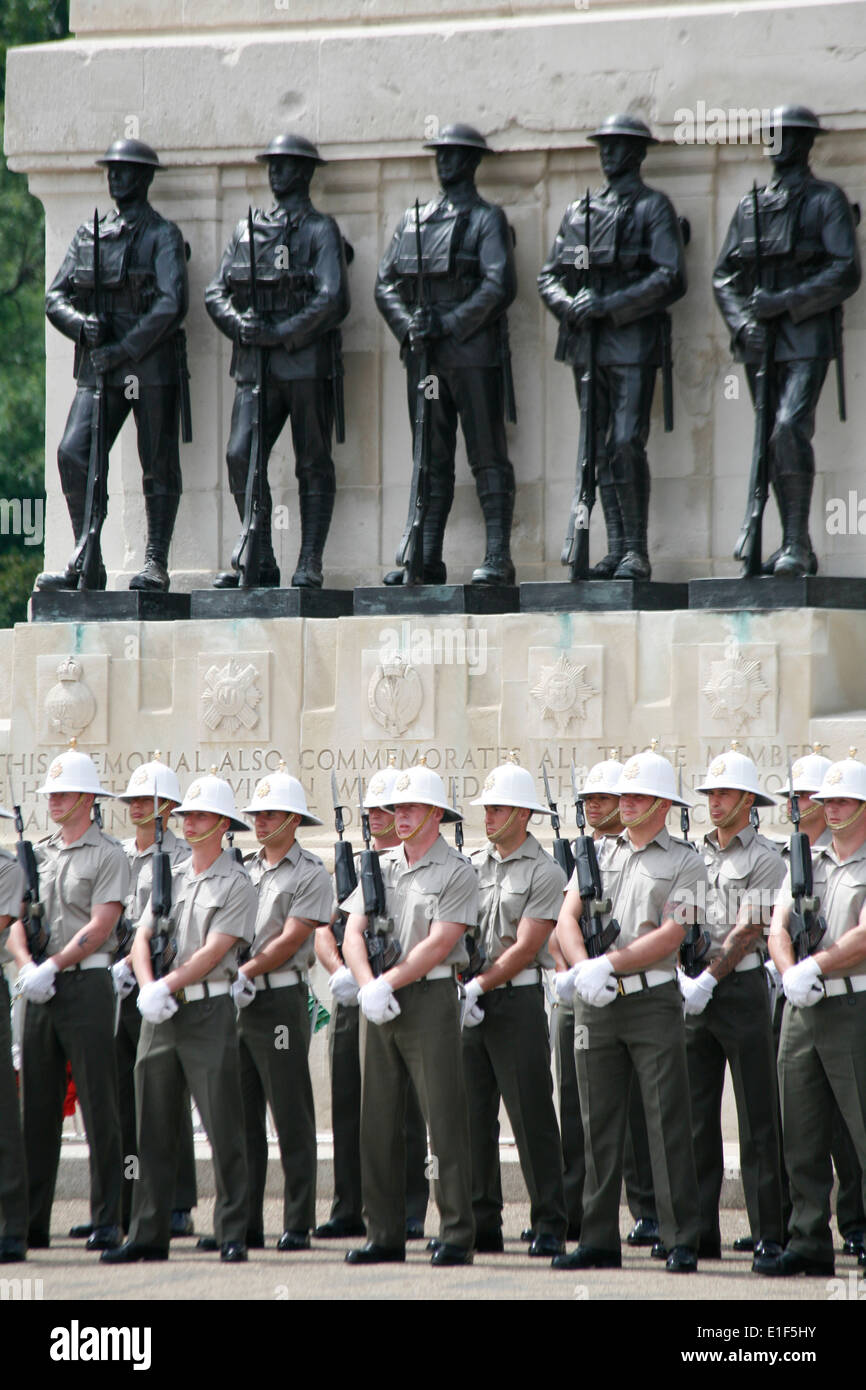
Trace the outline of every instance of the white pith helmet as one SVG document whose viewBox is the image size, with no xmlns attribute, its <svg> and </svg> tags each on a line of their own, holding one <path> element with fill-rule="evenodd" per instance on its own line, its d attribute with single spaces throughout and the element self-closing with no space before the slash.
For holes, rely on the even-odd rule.
<svg viewBox="0 0 866 1390">
<path fill-rule="evenodd" d="M 760 791 L 757 768 L 752 759 L 738 751 L 738 744 L 733 740 L 730 750 L 713 760 L 709 768 L 704 783 L 695 789 L 700 793 L 706 793 L 715 789 L 730 789 L 754 794 L 754 806 L 770 807 L 776 804 L 776 799 Z"/>
<path fill-rule="evenodd" d="M 584 783 L 579 793 L 583 797 L 598 795 L 620 796 L 618 786 L 622 771 L 624 765 L 616 758 L 616 749 L 611 749 L 608 759 L 595 764 L 589 768 Z"/>
<path fill-rule="evenodd" d="M 814 744 L 812 753 L 796 760 L 792 766 L 791 771 L 793 778 L 793 791 L 809 795 L 819 791 L 827 772 L 832 765 L 832 760 L 822 755 L 820 744 Z M 780 788 L 780 795 L 787 797 L 791 795 L 792 788 L 789 783 Z"/>
<path fill-rule="evenodd" d="M 400 804 L 415 803 L 438 807 L 444 810 L 443 822 L 455 822 L 463 819 L 462 814 L 449 805 L 443 780 L 437 773 L 426 765 L 426 758 L 422 755 L 417 764 L 399 773 L 395 781 L 388 807 L 395 807 Z"/>
<path fill-rule="evenodd" d="M 177 809 L 177 814 L 182 816 L 191 812 L 204 812 L 226 817 L 229 821 L 228 829 L 235 831 L 249 831 L 249 825 L 238 817 L 233 792 L 228 782 L 216 775 L 215 768 L 210 774 L 199 777 L 188 787 L 182 803 Z"/>
<path fill-rule="evenodd" d="M 390 754 L 388 768 L 376 770 L 363 794 L 364 810 L 378 809 L 387 810 L 392 806 L 392 796 L 396 782 L 400 774 L 399 770 L 396 766 L 396 757 Z"/>
<path fill-rule="evenodd" d="M 866 802 L 866 765 L 855 758 L 856 749 L 850 748 L 848 758 L 832 763 L 825 774 L 820 789 L 813 796 L 813 800 L 824 801 L 835 798 L 848 798 Z"/>
<path fill-rule="evenodd" d="M 275 810 L 298 814 L 300 818 L 300 825 L 320 825 L 324 823 L 308 811 L 303 787 L 300 781 L 288 772 L 285 762 L 280 760 L 277 771 L 268 774 L 257 783 L 253 793 L 251 803 L 243 809 L 244 814 Z"/>
<path fill-rule="evenodd" d="M 537 790 L 531 773 L 517 763 L 517 753 L 514 749 L 508 756 L 507 762 L 494 768 L 485 780 L 480 797 L 470 803 L 471 805 L 515 807 L 547 815 L 553 814 L 549 807 L 541 805 L 537 799 Z"/>
<path fill-rule="evenodd" d="M 72 738 L 66 750 L 52 761 L 46 773 L 45 784 L 37 789 L 38 794 L 74 792 L 90 794 L 101 797 L 114 797 L 114 793 L 101 787 L 96 767 L 92 759 L 87 755 L 78 751 L 76 747 L 76 740 Z"/>
<path fill-rule="evenodd" d="M 611 794 L 621 796 L 630 794 L 647 796 L 669 800 L 674 804 L 688 806 L 692 804 L 677 794 L 673 765 L 665 758 L 654 751 L 657 740 L 653 740 L 651 749 L 636 754 L 629 758 L 623 766 L 618 782 Z"/>
<path fill-rule="evenodd" d="M 161 761 L 158 751 L 154 751 L 153 760 L 143 764 L 132 773 L 125 793 L 119 794 L 118 799 L 128 801 L 141 797 L 153 798 L 155 794 L 161 800 L 169 800 L 177 804 L 181 803 L 182 797 L 178 780 L 174 771 Z"/>
</svg>

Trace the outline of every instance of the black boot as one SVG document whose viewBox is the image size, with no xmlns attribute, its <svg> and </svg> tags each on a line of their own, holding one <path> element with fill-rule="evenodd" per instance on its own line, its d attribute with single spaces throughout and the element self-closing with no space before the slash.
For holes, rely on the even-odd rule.
<svg viewBox="0 0 866 1390">
<path fill-rule="evenodd" d="M 301 526 L 301 545 L 297 566 L 291 582 L 293 587 L 321 588 L 323 584 L 322 556 L 330 525 L 334 503 L 334 493 L 324 491 L 312 491 L 301 481 L 299 497 Z"/>
<path fill-rule="evenodd" d="M 598 489 L 606 526 L 608 550 L 608 554 L 589 570 L 589 579 L 607 579 L 612 577 L 625 556 L 626 549 L 623 522 L 615 485 L 605 484 Z"/>
<path fill-rule="evenodd" d="M 479 477 L 479 499 L 484 517 L 486 530 L 486 546 L 484 562 L 473 572 L 471 583 L 481 585 L 513 585 L 515 581 L 515 571 L 510 552 L 510 539 L 514 505 L 514 490 L 507 486 L 507 482 L 491 470 L 485 470 L 483 491 Z"/>
<path fill-rule="evenodd" d="M 34 584 L 34 589 L 39 591 L 78 590 L 79 571 L 70 558 L 64 571 L 59 573 L 43 572 L 38 575 Z M 66 495 L 66 501 L 76 545 L 84 529 L 84 515 L 85 493 Z M 106 574 L 104 566 L 100 561 L 98 588 L 104 590 L 106 586 Z"/>
<path fill-rule="evenodd" d="M 147 540 L 144 568 L 130 580 L 129 589 L 136 591 L 169 591 L 170 579 L 167 567 L 169 549 L 180 498 L 175 494 L 151 494 L 144 497 L 147 520 Z"/>
<path fill-rule="evenodd" d="M 626 477 L 625 483 L 617 482 L 616 493 L 623 524 L 625 553 L 614 574 L 617 579 L 650 580 L 651 568 L 648 556 L 647 541 L 649 494 L 649 471 L 647 462 L 643 460 L 624 470 Z"/>
<path fill-rule="evenodd" d="M 422 583 L 440 585 L 447 581 L 447 570 L 442 557 L 445 529 L 453 498 L 453 488 L 451 492 L 436 492 L 429 496 L 423 524 L 423 560 Z M 385 585 L 393 586 L 407 583 L 407 578 L 405 569 L 394 569 L 385 575 L 383 581 Z"/>
<path fill-rule="evenodd" d="M 272 547 L 271 532 L 271 493 L 267 489 L 264 512 L 261 519 L 262 547 L 262 555 L 259 587 L 280 587 L 280 573 Z M 239 570 L 232 569 L 218 573 L 211 587 L 223 589 L 239 587 L 241 578 Z M 242 523 L 245 515 L 245 492 L 234 492 L 233 496 Z"/>
<path fill-rule="evenodd" d="M 809 473 L 776 474 L 774 485 L 779 504 L 783 530 L 783 542 L 781 551 L 773 569 L 774 576 L 789 578 L 802 577 L 817 572 L 817 560 L 812 549 L 808 528 L 813 479 Z"/>
</svg>

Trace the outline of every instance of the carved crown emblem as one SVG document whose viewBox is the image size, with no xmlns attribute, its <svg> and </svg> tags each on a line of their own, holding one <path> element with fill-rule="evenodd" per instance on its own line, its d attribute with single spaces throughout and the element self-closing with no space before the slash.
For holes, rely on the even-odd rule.
<svg viewBox="0 0 866 1390">
<path fill-rule="evenodd" d="M 709 775 L 715 777 L 721 776 L 725 771 L 725 763 L 724 759 L 717 759 L 711 766 L 709 770 Z"/>
<path fill-rule="evenodd" d="M 197 782 L 187 791 L 186 800 L 193 800 L 198 798 L 202 791 L 201 783 Z"/>
<path fill-rule="evenodd" d="M 410 786 L 410 778 L 408 773 L 404 773 L 397 781 L 395 785 L 395 791 L 402 791 L 406 789 Z"/>
<path fill-rule="evenodd" d="M 269 795 L 271 789 L 269 781 L 263 781 L 257 788 L 255 794 L 256 798 L 259 799 L 263 798 Z"/>
</svg>

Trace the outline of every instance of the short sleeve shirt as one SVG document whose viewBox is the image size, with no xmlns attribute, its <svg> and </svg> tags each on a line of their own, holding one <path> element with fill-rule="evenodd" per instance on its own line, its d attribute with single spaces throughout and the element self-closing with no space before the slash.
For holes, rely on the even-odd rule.
<svg viewBox="0 0 866 1390">
<path fill-rule="evenodd" d="M 744 906 L 760 910 L 765 928 L 769 928 L 778 889 L 784 880 L 787 870 L 778 846 L 748 825 L 732 837 L 724 849 L 720 847 L 716 830 L 705 836 L 702 851 L 708 879 L 706 922 L 711 938 L 709 961 L 717 959 L 721 953 L 725 940 L 735 925 L 739 911 Z"/>
<path fill-rule="evenodd" d="M 242 943 L 252 944 L 256 912 L 256 892 L 248 873 L 231 851 L 224 850 L 211 866 L 199 874 L 194 874 L 191 858 L 180 864 L 172 873 L 172 907 L 170 917 L 177 949 L 174 966 L 182 966 L 204 945 L 211 931 L 238 937 L 238 948 L 230 948 L 225 955 L 202 979 L 210 983 L 233 980 L 237 973 L 237 955 Z M 153 927 L 152 909 L 149 904 L 141 920 L 140 926 Z"/>
<path fill-rule="evenodd" d="M 4 850 L 0 850 L 0 917 L 9 915 L 14 921 L 18 918 L 25 889 L 24 875 L 16 857 Z M 9 928 L 7 926 L 0 934 L 0 966 L 9 962 L 12 958 L 6 946 Z"/>
<path fill-rule="evenodd" d="M 489 962 L 493 963 L 516 941 L 519 922 L 524 918 L 549 920 L 552 928 L 560 911 L 566 881 L 565 875 L 552 856 L 546 852 L 532 834 L 528 834 L 523 842 L 508 856 L 501 858 L 492 842 L 471 854 L 471 861 L 479 877 L 479 938 Z M 545 942 L 536 954 L 533 963 L 545 969 L 553 968 L 553 961 Z"/>
<path fill-rule="evenodd" d="M 827 925 L 827 932 L 821 944 L 827 946 L 837 943 L 845 934 L 857 925 L 866 903 L 866 844 L 861 845 L 851 857 L 839 862 L 831 845 L 821 848 L 813 847 L 813 892 L 820 900 L 820 912 Z M 862 964 L 826 974 L 828 979 L 866 972 L 866 965 Z M 785 905 L 791 905 L 790 878 L 780 894 L 780 901 Z"/>
<path fill-rule="evenodd" d="M 135 837 L 122 841 L 130 866 L 130 884 L 125 910 L 131 925 L 135 925 L 149 903 L 152 889 L 152 864 L 155 844 L 142 851 L 137 850 Z M 169 828 L 163 831 L 163 849 L 169 856 L 172 869 L 186 861 L 192 851 L 185 840 L 179 839 Z"/>
<path fill-rule="evenodd" d="M 245 863 L 257 893 L 257 907 L 252 954 L 257 954 L 281 933 L 288 917 L 304 919 L 319 925 L 329 922 L 332 913 L 334 898 L 332 882 L 321 859 L 295 843 L 276 865 L 269 866 L 262 850 L 248 858 Z M 307 970 L 315 961 L 314 937 L 312 933 L 299 949 L 280 969 Z"/>
<path fill-rule="evenodd" d="M 94 906 L 107 903 L 125 903 L 129 882 L 129 865 L 121 844 L 91 823 L 85 833 L 71 845 L 65 845 L 59 831 L 37 845 L 35 851 L 40 879 L 40 891 L 45 911 L 45 923 L 50 932 L 48 955 L 59 953 L 90 920 Z M 115 944 L 113 932 L 101 950 L 111 950 Z"/>
</svg>

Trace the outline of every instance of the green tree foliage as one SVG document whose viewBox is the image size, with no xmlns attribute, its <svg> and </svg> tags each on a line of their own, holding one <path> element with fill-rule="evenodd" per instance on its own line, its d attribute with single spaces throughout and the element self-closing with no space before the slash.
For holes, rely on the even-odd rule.
<svg viewBox="0 0 866 1390">
<path fill-rule="evenodd" d="M 26 177 L 9 172 L 4 159 L 0 165 L 0 499 L 30 499 L 32 523 L 36 501 L 44 503 L 44 397 L 45 393 L 44 246 L 44 219 L 41 204 L 28 194 Z M 0 102 L 5 100 L 6 52 L 10 47 L 59 39 L 68 34 L 68 0 L 0 0 Z M 0 628 L 24 620 L 33 580 L 42 565 L 42 546 L 26 544 L 23 535 L 10 534 L 10 508 L 0 510 Z"/>
</svg>

